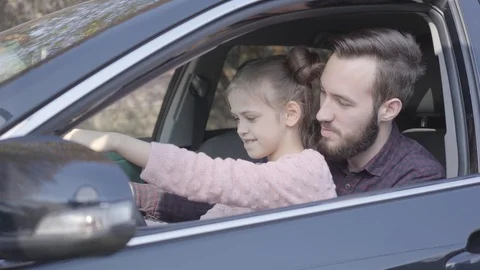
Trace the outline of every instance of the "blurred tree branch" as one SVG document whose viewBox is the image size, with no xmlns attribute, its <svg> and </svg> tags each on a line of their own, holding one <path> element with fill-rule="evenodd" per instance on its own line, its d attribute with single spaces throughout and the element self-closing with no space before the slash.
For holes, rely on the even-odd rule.
<svg viewBox="0 0 480 270">
<path fill-rule="evenodd" d="M 0 0 L 0 32 L 8 29 L 23 23 L 40 17 L 64 8 L 78 4 L 88 0 Z"/>
</svg>

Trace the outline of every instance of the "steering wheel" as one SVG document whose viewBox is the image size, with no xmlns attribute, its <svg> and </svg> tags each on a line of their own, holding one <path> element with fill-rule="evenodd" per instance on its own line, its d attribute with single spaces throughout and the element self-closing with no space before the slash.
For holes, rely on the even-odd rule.
<svg viewBox="0 0 480 270">
<path fill-rule="evenodd" d="M 107 152 L 103 154 L 122 168 L 129 178 L 131 182 L 143 183 L 147 183 L 145 181 L 140 178 L 140 173 L 141 175 L 142 168 L 132 163 L 121 156 L 117 153 L 115 152 Z"/>
</svg>

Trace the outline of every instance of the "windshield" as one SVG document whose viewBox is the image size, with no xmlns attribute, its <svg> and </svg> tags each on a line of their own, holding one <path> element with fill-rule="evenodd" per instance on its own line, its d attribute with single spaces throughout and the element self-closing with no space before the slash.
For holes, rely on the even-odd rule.
<svg viewBox="0 0 480 270">
<path fill-rule="evenodd" d="M 155 4 L 163 3 L 169 1 L 163 0 L 93 0 L 47 15 L 39 19 L 28 22 L 0 33 L 0 83 L 1 83 L 43 61 L 56 55 L 78 43 L 83 41 L 100 31 L 126 20 L 138 12 Z"/>
</svg>

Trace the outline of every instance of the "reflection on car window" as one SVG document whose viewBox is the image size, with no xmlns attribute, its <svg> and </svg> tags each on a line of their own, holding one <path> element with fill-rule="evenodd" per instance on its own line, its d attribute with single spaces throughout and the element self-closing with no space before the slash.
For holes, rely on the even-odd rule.
<svg viewBox="0 0 480 270">
<path fill-rule="evenodd" d="M 87 39 L 100 31 L 113 26 L 129 18 L 133 15 L 145 9 L 153 7 L 168 1 L 156 0 L 94 0 L 68 8 L 18 26 L 0 33 L 0 83 L 33 66 L 49 58 L 58 54 L 74 45 Z"/>
</svg>

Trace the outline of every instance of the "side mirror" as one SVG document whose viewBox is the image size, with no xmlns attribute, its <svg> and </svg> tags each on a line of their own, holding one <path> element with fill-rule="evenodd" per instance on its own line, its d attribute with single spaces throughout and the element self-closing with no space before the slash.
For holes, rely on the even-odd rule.
<svg viewBox="0 0 480 270">
<path fill-rule="evenodd" d="M 0 126 L 4 125 L 7 122 L 12 118 L 12 116 L 9 112 L 4 109 L 0 108 Z"/>
<path fill-rule="evenodd" d="M 78 144 L 70 142 L 51 136 L 26 136 L 0 141 L 0 259 L 12 261 L 32 261 L 61 260 L 81 256 L 106 255 L 122 249 L 135 233 L 137 209 L 129 185 L 129 179 L 121 168 L 103 155 Z"/>
</svg>

